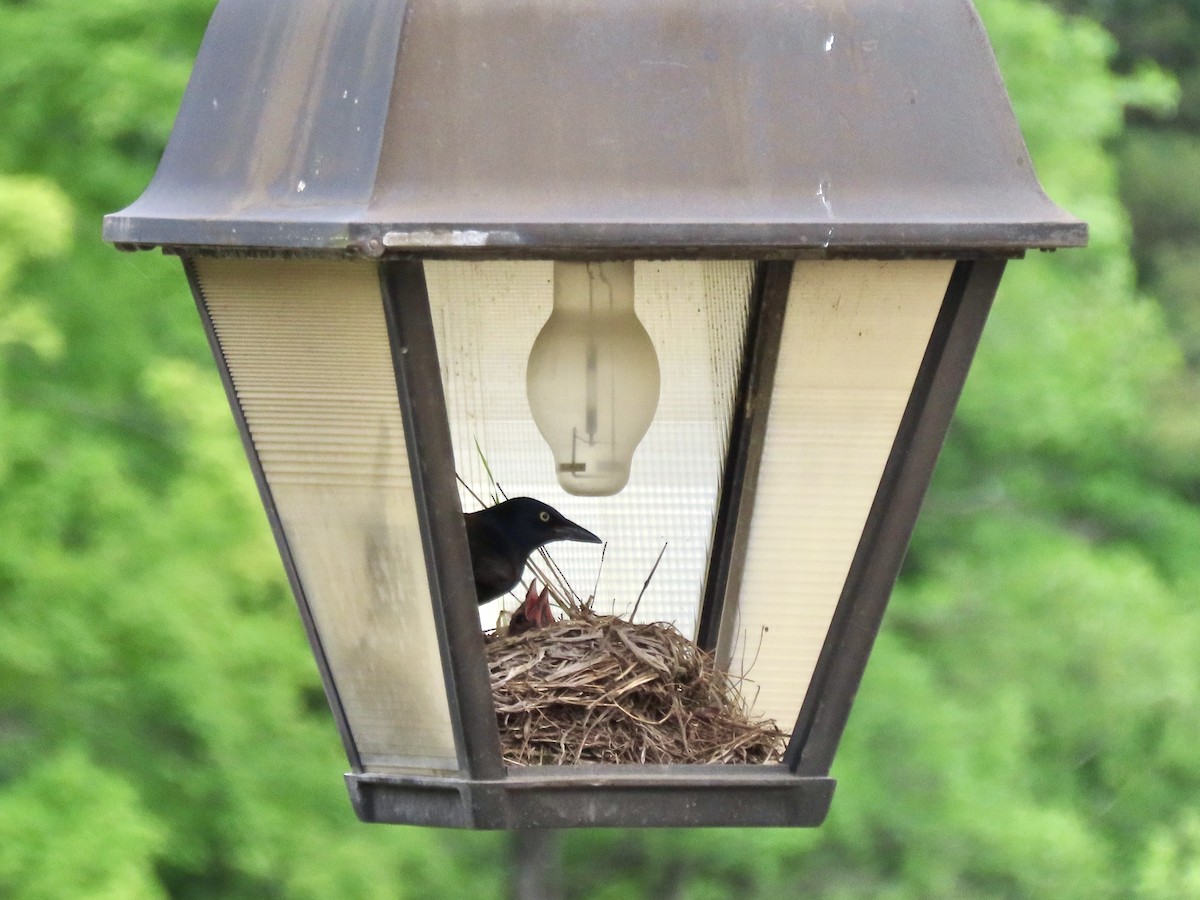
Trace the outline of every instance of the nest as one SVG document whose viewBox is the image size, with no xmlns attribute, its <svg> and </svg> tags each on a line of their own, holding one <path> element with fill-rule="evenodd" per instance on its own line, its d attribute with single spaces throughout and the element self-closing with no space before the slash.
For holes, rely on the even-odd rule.
<svg viewBox="0 0 1200 900">
<path fill-rule="evenodd" d="M 513 765 L 551 765 L 588 763 L 687 764 L 773 762 L 781 758 L 786 737 L 773 722 L 751 718 L 731 677 L 716 667 L 711 654 L 703 651 L 670 624 L 636 624 L 615 617 L 598 615 L 585 605 L 571 604 L 567 618 L 519 636 L 506 636 L 499 632 L 488 635 L 487 654 L 505 761 Z"/>
</svg>

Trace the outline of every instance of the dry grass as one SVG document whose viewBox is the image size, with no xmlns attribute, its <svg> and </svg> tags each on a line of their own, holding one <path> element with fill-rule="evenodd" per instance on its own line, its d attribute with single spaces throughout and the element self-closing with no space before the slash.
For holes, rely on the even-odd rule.
<svg viewBox="0 0 1200 900">
<path fill-rule="evenodd" d="M 553 601 L 566 615 L 547 627 L 508 637 L 504 625 L 485 635 L 487 657 L 505 763 L 515 766 L 593 763 L 674 764 L 762 763 L 780 761 L 788 738 L 773 721 L 752 719 L 732 678 L 716 666 L 712 657 L 668 623 L 633 624 L 632 620 L 666 550 L 664 544 L 627 619 L 596 614 L 588 602 L 570 584 L 544 548 L 527 561 L 532 575 L 550 588 Z M 509 499 L 493 478 L 487 459 L 475 445 L 491 482 L 491 503 Z M 459 481 L 481 506 L 489 505 L 459 477 Z"/>
<path fill-rule="evenodd" d="M 774 722 L 751 719 L 731 678 L 715 666 L 712 658 L 672 626 L 663 624 L 635 624 L 620 618 L 595 614 L 587 604 L 567 603 L 567 616 L 548 627 L 510 638 L 499 631 L 487 636 L 487 654 L 505 761 L 514 765 L 597 763 L 764 763 L 780 759 L 786 738 Z"/>
</svg>

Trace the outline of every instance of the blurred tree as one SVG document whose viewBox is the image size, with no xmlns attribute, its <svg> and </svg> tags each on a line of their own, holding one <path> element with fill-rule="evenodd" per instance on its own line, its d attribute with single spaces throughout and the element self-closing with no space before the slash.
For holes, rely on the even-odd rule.
<svg viewBox="0 0 1200 900">
<path fill-rule="evenodd" d="M 98 217 L 138 196 L 160 154 L 213 0 L 136 0 L 84 5 L 63 0 L 0 0 L 0 417 L 0 895 L 18 898 L 497 896 L 506 882 L 498 836 L 355 825 L 339 779 L 342 754 L 178 265 L 152 255 L 120 256 L 98 241 Z M 1194 894 L 1200 838 L 1200 763 L 1192 749 L 1200 715 L 1195 659 L 1200 658 L 1200 613 L 1193 607 L 1200 571 L 1200 427 L 1196 426 L 1184 356 L 1155 304 L 1138 295 L 1109 146 L 1130 103 L 1162 109 L 1172 86 L 1150 69 L 1122 79 L 1107 70 L 1113 42 L 1089 21 L 1062 18 L 1031 0 L 979 2 L 1042 177 L 1053 197 L 1092 223 L 1093 247 L 1012 265 L 834 773 L 845 779 L 822 831 L 583 832 L 569 836 L 565 855 L 570 896 L 1176 897 Z M 1156 264 L 1183 282 L 1187 263 L 1163 256 Z"/>
<path fill-rule="evenodd" d="M 1061 8 L 1094 17 L 1111 30 L 1119 42 L 1114 64 L 1118 71 L 1131 71 L 1151 60 L 1173 73 L 1180 85 L 1180 103 L 1169 112 L 1162 109 L 1132 109 L 1129 115 L 1130 126 L 1114 144 L 1120 164 L 1120 190 L 1132 218 L 1134 255 L 1139 267 L 1139 284 L 1161 302 L 1185 352 L 1190 369 L 1178 385 L 1173 406 L 1180 414 L 1200 403 L 1200 239 L 1200 180 L 1192 175 L 1200 164 L 1200 3 L 1195 0 L 1055 0 Z"/>
<path fill-rule="evenodd" d="M 1196 0 L 1054 0 L 1054 5 L 1066 12 L 1086 16 L 1104 25 L 1117 40 L 1117 49 L 1111 61 L 1117 72 L 1128 73 L 1146 65 L 1150 61 L 1178 75 L 1182 91 L 1182 101 L 1173 122 L 1187 130 L 1200 130 L 1200 2 Z M 1149 110 L 1133 110 L 1133 119 L 1144 124 L 1163 123 L 1165 119 Z"/>
</svg>

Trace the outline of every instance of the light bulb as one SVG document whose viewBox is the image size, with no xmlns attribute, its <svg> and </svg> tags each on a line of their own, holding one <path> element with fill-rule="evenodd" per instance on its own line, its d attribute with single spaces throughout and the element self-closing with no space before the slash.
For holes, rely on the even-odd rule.
<svg viewBox="0 0 1200 900">
<path fill-rule="evenodd" d="M 603 496 L 618 493 L 628 481 L 633 453 L 649 427 L 658 403 L 660 380 L 658 361 L 651 339 L 634 312 L 634 266 L 633 262 L 553 263 L 554 295 L 552 313 L 533 343 L 527 370 L 527 394 L 533 418 L 553 454 L 559 483 L 569 494 Z"/>
</svg>

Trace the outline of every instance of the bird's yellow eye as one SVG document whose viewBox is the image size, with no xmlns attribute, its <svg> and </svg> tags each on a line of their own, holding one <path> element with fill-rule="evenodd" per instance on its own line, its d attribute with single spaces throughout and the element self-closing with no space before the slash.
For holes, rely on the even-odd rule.
<svg viewBox="0 0 1200 900">
<path fill-rule="evenodd" d="M 545 523 L 550 521 L 550 515 L 547 511 L 543 511 L 539 512 L 538 517 L 541 522 Z"/>
</svg>

